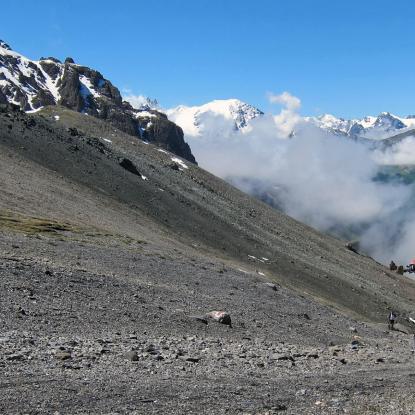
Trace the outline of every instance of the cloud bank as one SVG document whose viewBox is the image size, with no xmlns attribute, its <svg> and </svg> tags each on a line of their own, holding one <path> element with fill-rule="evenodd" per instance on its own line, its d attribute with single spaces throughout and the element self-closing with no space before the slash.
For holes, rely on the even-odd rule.
<svg viewBox="0 0 415 415">
<path fill-rule="evenodd" d="M 243 131 L 236 131 L 232 121 L 209 113 L 204 116 L 202 133 L 197 136 L 185 136 L 201 166 L 235 185 L 242 190 L 262 199 L 293 217 L 322 231 L 349 239 L 360 239 L 361 249 L 386 264 L 391 260 L 407 263 L 415 254 L 415 203 L 412 194 L 412 186 L 394 182 L 388 183 L 376 179 L 382 165 L 415 163 L 415 140 L 411 138 L 387 149 L 373 151 L 368 145 L 347 138 L 329 134 L 305 121 L 298 113 L 302 102 L 285 91 L 282 95 L 269 94 L 270 102 L 284 106 L 280 112 L 256 118 Z M 217 134 L 219 124 L 221 133 Z"/>
</svg>

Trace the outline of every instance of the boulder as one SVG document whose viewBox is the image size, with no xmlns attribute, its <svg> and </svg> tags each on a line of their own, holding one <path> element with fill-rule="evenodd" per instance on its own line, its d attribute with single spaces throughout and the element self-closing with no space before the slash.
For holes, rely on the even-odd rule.
<svg viewBox="0 0 415 415">
<path fill-rule="evenodd" d="M 358 249 L 359 251 L 359 241 L 349 241 L 345 246 L 347 249 L 357 254 L 359 254 Z"/>
<path fill-rule="evenodd" d="M 232 327 L 231 317 L 230 314 L 224 311 L 212 311 L 206 314 L 206 318 L 211 319 L 225 325 Z"/>
<path fill-rule="evenodd" d="M 136 351 L 130 351 L 125 354 L 125 358 L 130 361 L 138 361 L 139 359 L 138 355 Z"/>
<path fill-rule="evenodd" d="M 61 360 L 68 360 L 72 358 L 71 352 L 67 351 L 59 351 L 55 354 L 55 358 Z"/>
<path fill-rule="evenodd" d="M 274 291 L 278 291 L 278 286 L 276 284 L 268 282 L 264 283 L 264 287 L 265 286 L 269 288 Z"/>
</svg>

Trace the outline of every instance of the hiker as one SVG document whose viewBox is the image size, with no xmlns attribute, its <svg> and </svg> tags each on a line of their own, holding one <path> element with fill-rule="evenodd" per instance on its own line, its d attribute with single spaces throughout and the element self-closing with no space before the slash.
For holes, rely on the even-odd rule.
<svg viewBox="0 0 415 415">
<path fill-rule="evenodd" d="M 397 317 L 396 313 L 393 311 L 392 310 L 389 314 L 388 321 L 388 326 L 389 330 L 394 330 L 394 325 L 396 321 Z"/>
<path fill-rule="evenodd" d="M 406 272 L 411 273 L 415 273 L 415 260 L 412 260 L 409 265 L 406 266 Z"/>
<path fill-rule="evenodd" d="M 413 355 L 415 352 L 415 334 L 413 334 L 412 341 L 412 349 L 411 351 Z"/>
<path fill-rule="evenodd" d="M 390 263 L 389 267 L 391 271 L 393 271 L 397 270 L 397 266 L 393 260 L 390 262 Z"/>
</svg>

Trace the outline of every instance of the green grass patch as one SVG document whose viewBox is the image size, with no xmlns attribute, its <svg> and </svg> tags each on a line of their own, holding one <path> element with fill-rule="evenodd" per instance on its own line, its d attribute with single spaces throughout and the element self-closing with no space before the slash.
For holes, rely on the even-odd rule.
<svg viewBox="0 0 415 415">
<path fill-rule="evenodd" d="M 39 234 L 53 234 L 57 235 L 63 232 L 79 232 L 79 230 L 72 225 L 67 223 L 41 218 L 19 215 L 15 213 L 7 212 L 0 212 L 0 229 L 4 228 L 32 235 Z"/>
</svg>

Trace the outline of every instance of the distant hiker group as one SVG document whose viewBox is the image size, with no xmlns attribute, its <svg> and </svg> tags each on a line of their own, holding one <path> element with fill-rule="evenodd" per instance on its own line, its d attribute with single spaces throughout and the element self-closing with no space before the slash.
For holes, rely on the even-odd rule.
<svg viewBox="0 0 415 415">
<path fill-rule="evenodd" d="M 391 271 L 395 271 L 399 274 L 402 275 L 405 273 L 415 273 L 415 259 L 412 259 L 409 265 L 407 265 L 404 269 L 404 266 L 402 265 L 397 266 L 393 260 L 390 263 L 389 268 Z"/>
</svg>

